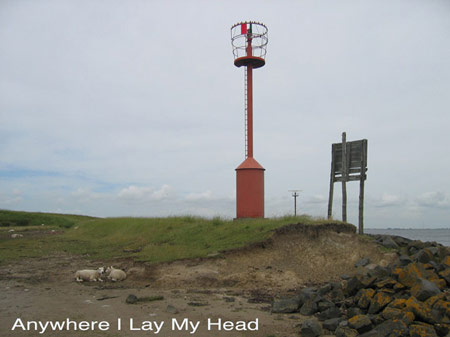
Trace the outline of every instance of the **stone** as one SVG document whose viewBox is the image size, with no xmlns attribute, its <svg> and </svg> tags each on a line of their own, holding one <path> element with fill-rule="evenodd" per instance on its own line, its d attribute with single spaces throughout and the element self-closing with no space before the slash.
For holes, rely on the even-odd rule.
<svg viewBox="0 0 450 337">
<path fill-rule="evenodd" d="M 322 326 L 326 329 L 333 332 L 336 330 L 339 325 L 339 323 L 344 319 L 340 318 L 333 318 L 323 321 Z"/>
<path fill-rule="evenodd" d="M 298 295 L 299 301 L 299 306 L 303 305 L 307 300 L 311 299 L 316 297 L 317 293 L 317 289 L 312 287 L 308 287 L 301 290 Z"/>
<path fill-rule="evenodd" d="M 322 321 L 333 318 L 337 318 L 342 316 L 340 309 L 335 306 L 324 311 L 319 313 L 317 316 L 320 321 Z"/>
<path fill-rule="evenodd" d="M 358 331 L 358 333 L 361 333 L 369 331 L 372 329 L 372 322 L 368 316 L 364 315 L 356 315 L 348 320 L 349 326 L 349 327 L 354 329 Z"/>
<path fill-rule="evenodd" d="M 178 310 L 172 305 L 168 305 L 166 309 L 166 312 L 172 314 L 177 314 L 178 312 Z"/>
<path fill-rule="evenodd" d="M 375 314 L 382 310 L 387 305 L 393 300 L 393 298 L 384 292 L 377 292 L 379 293 L 375 294 L 373 298 L 371 299 L 370 304 L 368 311 L 369 314 Z"/>
<path fill-rule="evenodd" d="M 427 249 L 422 249 L 420 250 L 412 256 L 415 261 L 425 264 L 430 262 L 432 260 L 433 256 L 433 254 Z"/>
<path fill-rule="evenodd" d="M 307 316 L 309 316 L 315 314 L 318 310 L 318 306 L 314 299 L 309 299 L 303 304 L 300 310 L 300 314 Z"/>
<path fill-rule="evenodd" d="M 400 267 L 393 270 L 392 274 L 398 277 L 398 281 L 404 285 L 408 287 L 414 286 L 417 281 L 417 279 L 422 278 L 426 275 L 426 271 L 422 263 L 414 262 L 402 268 Z"/>
<path fill-rule="evenodd" d="M 383 246 L 387 248 L 390 248 L 395 249 L 399 248 L 398 244 L 391 238 L 393 237 L 387 236 L 383 236 L 383 237 L 379 243 Z"/>
<path fill-rule="evenodd" d="M 413 240 L 409 239 L 399 236 L 392 236 L 392 239 L 400 246 L 406 246 Z"/>
<path fill-rule="evenodd" d="M 437 323 L 435 319 L 432 314 L 431 309 L 429 306 L 422 302 L 418 300 L 413 296 L 412 296 L 404 303 L 406 304 L 406 308 L 405 309 L 412 312 L 418 320 L 428 323 L 432 324 Z"/>
<path fill-rule="evenodd" d="M 354 317 L 354 316 L 363 314 L 363 313 L 360 308 L 356 307 L 352 307 L 347 310 L 347 317 L 349 318 Z"/>
<path fill-rule="evenodd" d="M 375 330 L 371 330 L 367 332 L 360 335 L 358 336 L 363 337 L 381 337 L 377 331 Z"/>
<path fill-rule="evenodd" d="M 436 332 L 432 326 L 428 326 L 416 324 L 411 324 L 409 327 L 409 332 L 411 337 L 425 337 L 423 336 L 430 337 L 437 337 L 437 336 Z"/>
<path fill-rule="evenodd" d="M 377 279 L 382 279 L 390 275 L 391 273 L 391 271 L 386 267 L 376 266 L 373 270 L 369 271 L 368 275 Z"/>
<path fill-rule="evenodd" d="M 298 295 L 294 297 L 281 299 L 277 299 L 273 301 L 271 311 L 273 313 L 293 313 L 298 311 L 300 304 L 300 299 Z"/>
<path fill-rule="evenodd" d="M 355 267 L 359 267 L 359 266 L 363 267 L 369 264 L 370 263 L 370 259 L 368 258 L 362 258 L 362 259 L 355 263 Z"/>
<path fill-rule="evenodd" d="M 380 281 L 375 284 L 377 288 L 390 288 L 392 289 L 397 283 L 395 280 L 389 277 L 386 278 Z"/>
<path fill-rule="evenodd" d="M 301 331 L 301 336 L 304 337 L 317 337 L 321 335 L 322 333 L 322 327 L 320 323 L 316 320 L 312 319 L 308 320 L 307 320 L 302 324 Z"/>
<path fill-rule="evenodd" d="M 377 325 L 375 329 L 378 334 L 378 336 L 383 337 L 396 337 L 405 336 L 408 332 L 408 328 L 406 324 L 402 321 L 400 320 L 387 320 L 382 323 L 378 325 Z"/>
<path fill-rule="evenodd" d="M 413 322 L 415 317 L 413 313 L 408 311 L 403 311 L 399 309 L 393 308 L 389 306 L 385 308 L 381 314 L 384 319 L 389 320 L 393 320 L 397 319 L 402 321 L 407 325 L 408 325 Z"/>
<path fill-rule="evenodd" d="M 130 304 L 134 304 L 137 303 L 138 299 L 137 296 L 136 296 L 133 294 L 129 294 L 126 300 L 126 303 Z"/>
<path fill-rule="evenodd" d="M 420 277 L 411 289 L 411 294 L 419 300 L 424 301 L 430 297 L 433 296 L 437 295 L 441 292 L 438 286 L 434 283 Z"/>
<path fill-rule="evenodd" d="M 369 306 L 373 297 L 375 294 L 375 290 L 370 288 L 366 289 L 362 289 L 360 290 L 355 298 L 355 300 L 358 299 L 358 301 L 357 303 L 359 307 L 363 309 L 367 309 Z"/>
<path fill-rule="evenodd" d="M 354 337 L 358 336 L 358 331 L 354 329 L 347 327 L 338 327 L 335 331 L 335 336 L 338 337 Z"/>
<path fill-rule="evenodd" d="M 350 296 L 352 296 L 356 294 L 360 289 L 364 288 L 364 286 L 360 279 L 360 277 L 356 276 L 354 276 L 348 280 L 345 290 L 345 293 Z"/>
<path fill-rule="evenodd" d="M 447 285 L 450 286 L 450 268 L 443 270 L 439 272 L 439 276 L 446 281 Z"/>
<path fill-rule="evenodd" d="M 401 255 L 399 258 L 400 267 L 401 266 L 405 266 L 413 262 L 413 261 L 409 256 L 405 255 Z"/>
<path fill-rule="evenodd" d="M 331 291 L 333 287 L 332 287 L 331 283 L 327 283 L 327 284 L 323 286 L 320 288 L 319 289 L 319 293 L 320 295 L 324 295 Z"/>
<path fill-rule="evenodd" d="M 335 305 L 334 303 L 329 301 L 324 300 L 317 303 L 318 308 L 319 309 L 317 310 L 321 312 L 333 307 L 335 307 Z"/>
</svg>

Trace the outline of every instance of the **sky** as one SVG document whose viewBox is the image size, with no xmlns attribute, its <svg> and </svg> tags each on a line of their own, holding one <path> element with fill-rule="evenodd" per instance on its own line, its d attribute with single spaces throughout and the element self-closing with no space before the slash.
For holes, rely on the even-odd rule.
<svg viewBox="0 0 450 337">
<path fill-rule="evenodd" d="M 326 218 L 330 180 L 331 144 L 340 142 L 342 132 L 347 132 L 347 141 L 368 139 L 368 169 L 365 190 L 365 227 L 450 228 L 450 134 L 450 2 L 446 0 L 343 0 L 255 1 L 59 0 L 0 0 L 0 209 L 83 214 L 97 216 L 161 216 L 190 215 L 235 217 L 235 169 L 244 159 L 244 70 L 234 66 L 230 35 L 231 25 L 248 20 L 263 22 L 268 28 L 266 65 L 254 71 L 254 156 L 265 169 L 265 211 L 267 217 L 293 214 L 293 199 L 289 190 L 300 189 L 297 212 Z M 348 220 L 357 225 L 359 184 L 351 181 L 348 186 Z M 341 185 L 335 184 L 333 218 L 341 218 Z"/>
</svg>

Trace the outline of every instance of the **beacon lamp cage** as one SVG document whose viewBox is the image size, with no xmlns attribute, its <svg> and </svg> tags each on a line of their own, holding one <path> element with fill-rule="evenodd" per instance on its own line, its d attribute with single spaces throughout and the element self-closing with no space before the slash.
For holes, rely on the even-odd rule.
<svg viewBox="0 0 450 337">
<path fill-rule="evenodd" d="M 249 59 L 252 59 L 251 63 L 254 69 L 264 66 L 265 63 L 266 49 L 268 42 L 268 28 L 262 23 L 251 21 L 247 21 L 245 22 L 241 22 L 236 24 L 231 27 L 231 39 L 233 54 L 235 59 L 234 63 L 237 67 L 249 65 Z M 251 46 L 251 55 L 248 54 L 248 46 Z"/>
</svg>

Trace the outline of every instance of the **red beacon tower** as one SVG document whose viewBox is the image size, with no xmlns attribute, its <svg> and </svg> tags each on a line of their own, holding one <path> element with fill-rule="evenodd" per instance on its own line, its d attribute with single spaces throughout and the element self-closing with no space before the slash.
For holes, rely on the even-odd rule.
<svg viewBox="0 0 450 337">
<path fill-rule="evenodd" d="M 237 202 L 236 218 L 264 218 L 264 168 L 253 158 L 253 70 L 265 66 L 266 47 L 268 42 L 268 29 L 264 24 L 252 21 L 237 23 L 231 27 L 231 40 L 233 49 L 234 61 L 235 66 L 240 67 L 244 67 L 245 73 L 245 159 L 236 169 L 236 204 Z"/>
</svg>

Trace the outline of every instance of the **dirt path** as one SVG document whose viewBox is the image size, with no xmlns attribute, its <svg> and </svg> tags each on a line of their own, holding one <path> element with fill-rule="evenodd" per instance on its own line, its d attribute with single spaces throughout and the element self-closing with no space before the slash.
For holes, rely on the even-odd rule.
<svg viewBox="0 0 450 337">
<path fill-rule="evenodd" d="M 115 261 L 115 266 L 125 269 L 129 276 L 124 282 L 85 283 L 81 284 L 74 282 L 73 274 L 77 269 L 94 268 L 112 263 L 109 261 L 88 261 L 78 257 L 63 255 L 39 259 L 28 259 L 16 264 L 2 265 L 0 271 L 0 336 L 155 336 L 157 325 L 164 321 L 158 336 L 267 336 L 298 336 L 298 326 L 305 318 L 298 314 L 279 315 L 270 313 L 270 304 L 273 297 L 295 292 L 305 286 L 340 279 L 340 275 L 354 273 L 354 263 L 364 257 L 370 257 L 372 261 L 381 264 L 389 262 L 393 254 L 382 254 L 374 243 L 363 241 L 354 234 L 329 231 L 314 234 L 297 231 L 276 234 L 273 239 L 261 245 L 228 253 L 216 258 L 181 261 L 153 266 L 126 261 Z M 25 321 L 64 321 L 68 318 L 75 321 L 107 321 L 110 325 L 109 330 L 77 331 L 47 331 L 41 335 L 38 331 L 24 332 L 20 328 L 10 331 L 18 317 Z M 218 320 L 235 322 L 255 322 L 246 328 L 254 328 L 258 319 L 258 331 L 219 331 L 214 324 L 208 331 L 208 320 L 215 324 Z M 124 302 L 130 293 L 138 297 L 163 296 L 160 300 L 131 304 Z M 172 323 L 182 324 L 184 319 L 200 324 L 194 334 L 192 328 L 179 330 Z M 140 328 L 143 321 L 154 330 L 147 331 L 131 330 Z M 117 322 L 121 318 L 122 330 L 118 331 Z M 130 317 L 134 322 L 130 328 Z"/>
</svg>

